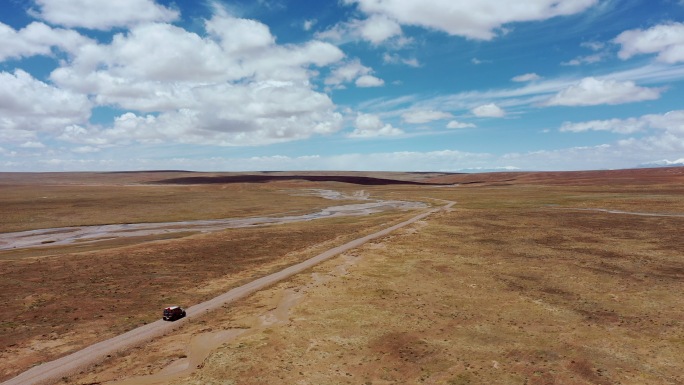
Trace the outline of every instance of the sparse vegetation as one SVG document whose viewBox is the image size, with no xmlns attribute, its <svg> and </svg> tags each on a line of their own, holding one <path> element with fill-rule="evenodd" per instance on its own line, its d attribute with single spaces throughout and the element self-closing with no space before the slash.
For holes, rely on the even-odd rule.
<svg viewBox="0 0 684 385">
<path fill-rule="evenodd" d="M 681 358 L 684 354 L 684 259 L 684 240 L 681 236 L 684 217 L 653 217 L 574 210 L 581 207 L 640 212 L 684 214 L 684 185 L 680 171 L 669 179 L 647 184 L 621 179 L 613 184 L 603 175 L 582 175 L 581 183 L 558 176 L 548 179 L 509 181 L 502 187 L 497 179 L 455 187 L 388 186 L 363 188 L 385 198 L 457 200 L 453 211 L 437 213 L 423 222 L 366 245 L 293 278 L 189 324 L 172 337 L 162 337 L 141 348 L 113 358 L 73 381 L 77 383 L 102 382 L 125 376 L 154 373 L 175 360 L 190 358 L 185 349 L 192 337 L 217 330 L 246 330 L 245 334 L 214 350 L 196 372 L 174 379 L 173 384 L 235 383 L 240 384 L 286 383 L 527 384 L 672 384 L 683 383 Z M 94 331 L 117 333 L 127 326 L 93 319 L 106 300 L 122 308 L 136 308 L 148 301 L 154 318 L 166 299 L 190 304 L 314 254 L 370 229 L 399 221 L 406 213 L 294 224 L 258 229 L 244 229 L 79 254 L 1 261 L 3 284 L 17 288 L 12 296 L 23 298 L 15 307 L 29 318 L 2 319 L 3 347 L 1 362 L 26 346 L 47 346 L 49 337 L 62 344 L 79 339 L 82 344 L 100 337 Z M 60 319 L 32 318 L 30 304 L 56 305 L 78 295 L 84 298 Z M 266 328 L 258 327 L 260 315 L 275 309 L 293 289 L 302 296 L 285 314 L 285 321 Z M 177 268 L 188 272 L 190 278 L 173 293 L 154 287 L 155 277 L 161 279 Z M 144 313 L 130 313 L 133 323 L 150 321 Z M 345 257 L 354 260 L 343 269 L 338 268 Z M 69 271 L 77 271 L 81 280 L 68 277 Z M 1 300 L 11 305 L 12 295 Z M 23 340 L 9 341 L 17 333 Z"/>
</svg>

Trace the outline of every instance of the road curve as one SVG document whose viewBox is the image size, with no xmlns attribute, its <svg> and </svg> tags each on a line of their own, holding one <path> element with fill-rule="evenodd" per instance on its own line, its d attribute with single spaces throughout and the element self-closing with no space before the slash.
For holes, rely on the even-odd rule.
<svg viewBox="0 0 684 385">
<path fill-rule="evenodd" d="M 357 247 L 369 241 L 386 235 L 398 229 L 413 223 L 441 210 L 450 208 L 456 202 L 450 202 L 445 206 L 424 212 L 406 221 L 331 249 L 307 260 L 251 282 L 231 290 L 214 298 L 188 308 L 186 317 L 176 322 L 167 322 L 159 320 L 90 346 L 66 356 L 34 367 L 11 379 L 5 381 L 0 385 L 45 385 L 54 383 L 65 377 L 78 373 L 114 354 L 142 344 L 156 337 L 167 334 L 180 327 L 187 321 L 255 292 L 263 288 L 301 272 L 336 255 Z"/>
</svg>

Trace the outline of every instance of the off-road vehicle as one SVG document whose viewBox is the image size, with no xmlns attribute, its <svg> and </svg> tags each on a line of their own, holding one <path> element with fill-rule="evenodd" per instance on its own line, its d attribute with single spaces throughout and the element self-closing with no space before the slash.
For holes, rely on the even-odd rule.
<svg viewBox="0 0 684 385">
<path fill-rule="evenodd" d="M 178 319 L 182 318 L 186 316 L 186 311 L 182 308 L 179 306 L 170 306 L 172 307 L 168 307 L 163 310 L 163 320 L 170 321 L 174 321 Z"/>
</svg>

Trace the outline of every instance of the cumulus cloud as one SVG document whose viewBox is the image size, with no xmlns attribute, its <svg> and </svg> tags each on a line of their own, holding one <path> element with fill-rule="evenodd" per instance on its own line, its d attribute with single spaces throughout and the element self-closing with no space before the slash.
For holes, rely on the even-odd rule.
<svg viewBox="0 0 684 385">
<path fill-rule="evenodd" d="M 109 143 L 124 143 L 131 140 L 147 143 L 170 141 L 185 143 L 230 146 L 259 145 L 303 139 L 315 134 L 323 135 L 333 133 L 341 128 L 342 118 L 327 95 L 310 91 L 308 84 L 269 81 L 236 85 L 226 84 L 216 84 L 193 89 L 192 96 L 193 108 L 184 108 L 162 112 L 157 115 L 126 113 L 117 117 L 113 127 L 99 134 Z"/>
<path fill-rule="evenodd" d="M 620 119 L 598 120 L 577 123 L 567 122 L 563 123 L 560 129 L 561 132 L 607 131 L 622 134 L 630 134 L 643 131 L 650 129 L 656 129 L 677 135 L 684 134 L 684 110 L 676 110 L 661 114 L 652 114 L 646 115 L 636 118 Z"/>
<path fill-rule="evenodd" d="M 109 41 L 94 41 L 72 30 L 51 27 L 41 22 L 34 22 L 19 31 L 0 23 L 0 59 L 52 54 L 61 51 L 57 68 L 49 75 L 49 81 L 39 81 L 24 71 L 0 72 L 0 136 L 29 150 L 27 143 L 39 143 L 38 138 L 47 135 L 64 142 L 82 145 L 73 150 L 79 153 L 92 153 L 107 146 L 168 142 L 231 146 L 236 145 L 260 145 L 329 134 L 342 128 L 342 118 L 329 96 L 314 89 L 310 78 L 317 75 L 315 68 L 335 64 L 344 58 L 344 53 L 332 44 L 316 40 L 295 44 L 279 45 L 267 26 L 257 21 L 235 17 L 216 5 L 212 17 L 204 21 L 204 31 L 193 32 L 161 21 L 176 19 L 176 12 L 147 1 L 108 2 L 98 9 L 99 17 L 90 24 L 71 22 L 57 12 L 80 2 L 39 2 L 35 13 L 49 22 L 94 29 L 109 26 L 126 27 L 124 31 L 115 33 Z M 124 110 L 110 125 L 90 124 L 91 109 L 99 106 Z M 350 80 L 361 86 L 379 86 L 383 81 L 371 75 L 371 70 L 361 66 L 360 72 Z M 138 12 L 133 17 L 129 11 L 115 12 L 119 4 L 126 4 Z M 84 4 L 79 17 L 83 19 L 92 11 L 92 3 Z"/>
<path fill-rule="evenodd" d="M 20 148 L 41 149 L 46 147 L 43 143 L 35 141 L 27 141 L 29 142 L 25 142 L 19 145 Z"/>
<path fill-rule="evenodd" d="M 680 159 L 671 160 L 665 159 L 643 163 L 638 166 L 640 167 L 665 167 L 680 166 L 684 166 L 684 158 L 680 158 Z"/>
<path fill-rule="evenodd" d="M 384 81 L 383 80 L 371 75 L 364 75 L 360 77 L 355 81 L 355 85 L 362 88 L 375 87 L 383 86 L 384 85 Z"/>
<path fill-rule="evenodd" d="M 96 147 L 90 146 L 80 146 L 71 150 L 72 152 L 80 154 L 95 153 L 102 151 L 100 150 L 102 149 Z"/>
<path fill-rule="evenodd" d="M 454 129 L 471 128 L 475 128 L 476 126 L 475 124 L 469 123 L 460 122 L 455 120 L 453 120 L 448 123 L 446 127 L 450 129 Z"/>
<path fill-rule="evenodd" d="M 316 25 L 318 21 L 315 19 L 308 19 L 310 20 L 305 20 L 302 26 L 302 27 L 305 31 L 309 31 Z"/>
<path fill-rule="evenodd" d="M 647 123 L 642 120 L 634 118 L 623 119 L 596 120 L 576 123 L 568 122 L 564 122 L 560 129 L 561 132 L 575 132 L 598 131 L 608 131 L 623 134 L 628 134 L 641 131 L 647 127 Z"/>
<path fill-rule="evenodd" d="M 421 66 L 420 62 L 415 58 L 404 58 L 396 54 L 385 53 L 383 56 L 383 62 L 386 64 L 403 64 L 412 67 L 416 68 Z"/>
<path fill-rule="evenodd" d="M 85 95 L 75 93 L 54 87 L 36 79 L 26 72 L 17 69 L 14 73 L 0 72 L 0 121 L 0 129 L 4 130 L 31 131 L 39 130 L 46 131 L 55 131 L 68 125 L 86 122 L 90 116 L 91 103 Z"/>
<path fill-rule="evenodd" d="M 604 60 L 608 56 L 607 53 L 598 53 L 594 54 L 585 56 L 580 56 L 576 58 L 566 62 L 562 62 L 561 65 L 568 66 L 579 66 L 585 64 L 591 64 L 600 62 Z"/>
<path fill-rule="evenodd" d="M 596 163 L 601 164 L 617 163 L 619 167 L 630 167 L 651 162 L 655 159 L 670 158 L 674 159 L 681 158 L 681 154 L 684 153 L 684 110 L 676 110 L 661 114 L 651 114 L 623 119 L 596 120 L 592 121 L 575 123 L 567 122 L 562 125 L 560 130 L 566 132 L 607 131 L 624 135 L 640 133 L 638 137 L 630 137 L 609 145 L 603 145 L 602 151 L 597 151 L 592 155 L 604 157 Z M 628 161 L 632 163 L 624 163 Z"/>
<path fill-rule="evenodd" d="M 373 15 L 364 21 L 359 27 L 359 33 L 364 39 L 374 44 L 378 44 L 402 33 L 401 28 L 398 23 L 382 15 Z"/>
<path fill-rule="evenodd" d="M 352 133 L 349 134 L 349 137 L 358 138 L 367 138 L 385 136 L 394 136 L 403 134 L 403 130 L 393 127 L 392 125 L 383 123 L 381 119 L 377 115 L 371 114 L 366 114 L 360 113 L 355 120 L 355 128 Z"/>
<path fill-rule="evenodd" d="M 642 87 L 638 86 L 632 81 L 620 81 L 603 79 L 599 79 L 592 77 L 588 77 L 562 90 L 545 102 L 546 106 L 586 106 L 606 104 L 613 105 L 641 101 L 659 99 L 662 89 Z"/>
<path fill-rule="evenodd" d="M 488 104 L 482 105 L 472 109 L 471 111 L 475 116 L 480 117 L 501 117 L 505 116 L 505 111 L 493 102 Z"/>
<path fill-rule="evenodd" d="M 535 73 L 529 73 L 525 74 L 513 77 L 511 80 L 515 82 L 526 82 L 533 81 L 541 79 L 541 78 L 542 77 Z"/>
<path fill-rule="evenodd" d="M 399 38 L 402 34 L 401 26 L 395 21 L 383 15 L 378 14 L 374 14 L 366 19 L 353 19 L 349 21 L 339 23 L 324 31 L 317 33 L 316 37 L 320 39 L 329 40 L 338 43 L 343 43 L 349 41 L 363 40 L 371 43 L 377 45 L 395 37 Z"/>
<path fill-rule="evenodd" d="M 433 110 L 426 110 L 423 109 L 419 110 L 412 110 L 402 114 L 402 118 L 404 122 L 409 123 L 416 124 L 420 124 L 427 123 L 432 121 L 452 118 L 454 116 L 450 113 L 441 111 Z"/>
<path fill-rule="evenodd" d="M 15 58 L 29 57 L 36 55 L 51 55 L 54 46 L 65 52 L 74 53 L 80 47 L 93 41 L 74 31 L 57 28 L 53 28 L 41 22 L 34 22 L 19 30 L 15 30 L 6 24 L 0 23 L 0 62 L 8 59 Z"/>
<path fill-rule="evenodd" d="M 107 30 L 117 27 L 127 27 L 144 22 L 170 22 L 175 20 L 180 16 L 177 11 L 157 4 L 152 0 L 127 0 L 105 1 L 77 0 L 35 0 L 37 7 L 31 13 L 36 17 L 44 20 L 52 24 L 70 27 L 98 30 Z"/>
<path fill-rule="evenodd" d="M 138 142 L 172 142 L 224 145 L 258 145 L 306 138 L 316 134 L 327 134 L 341 129 L 342 119 L 331 99 L 326 95 L 314 90 L 309 78 L 316 73 L 311 69 L 336 63 L 345 56 L 335 45 L 315 40 L 298 44 L 278 45 L 268 27 L 257 21 L 237 18 L 217 9 L 216 15 L 205 21 L 206 36 L 167 23 L 146 23 L 133 26 L 125 33 L 116 33 L 108 44 L 89 42 L 79 47 L 72 57 L 51 73 L 50 79 L 60 89 L 74 94 L 89 95 L 96 105 L 110 106 L 126 111 L 117 118 L 112 127 L 90 127 L 85 119 L 64 121 L 62 140 L 94 146 Z M 378 84 L 379 78 L 360 79 L 360 85 Z M 372 72 L 362 66 L 353 79 Z M 86 130 L 77 135 L 73 126 Z"/>
<path fill-rule="evenodd" d="M 502 2 L 498 0 L 482 0 L 478 1 L 462 0 L 387 0 L 383 1 L 371 0 L 344 0 L 348 4 L 357 4 L 359 9 L 369 15 L 381 15 L 404 25 L 420 26 L 445 32 L 451 35 L 456 35 L 479 40 L 491 40 L 501 32 L 504 25 L 510 23 L 543 20 L 558 16 L 565 16 L 579 13 L 596 4 L 599 0 L 538 0 L 526 1 L 524 7 L 515 2 Z"/>
<path fill-rule="evenodd" d="M 617 143 L 559 149 L 497 155 L 488 153 L 465 152 L 451 149 L 424 152 L 408 151 L 365 153 L 353 153 L 330 155 L 313 153 L 297 157 L 277 155 L 254 157 L 238 157 L 222 156 L 155 158 L 142 156 L 118 157 L 107 157 L 107 151 L 96 152 L 87 159 L 75 159 L 71 153 L 54 153 L 29 160 L 16 158 L 14 151 L 5 151 L 6 158 L 0 158 L 0 170 L 11 171 L 34 171 L 38 169 L 45 171 L 123 170 L 174 169 L 199 170 L 254 171 L 274 169 L 283 170 L 351 170 L 361 171 L 376 170 L 399 171 L 442 171 L 447 172 L 507 170 L 569 170 L 607 168 L 626 168 L 660 159 L 671 159 L 681 163 L 684 142 L 675 136 L 664 137 L 641 140 L 628 139 Z M 132 147 L 131 154 L 146 153 L 140 149 Z M 666 165 L 675 161 L 660 163 Z"/>
<path fill-rule="evenodd" d="M 345 83 L 355 82 L 358 87 L 375 87 L 384 85 L 384 81 L 376 77 L 371 75 L 373 71 L 372 69 L 361 64 L 360 60 L 354 59 L 338 66 L 332 70 L 329 76 L 325 79 L 324 83 L 329 86 L 340 87 Z"/>
<path fill-rule="evenodd" d="M 646 30 L 636 29 L 623 32 L 614 39 L 614 42 L 621 45 L 618 55 L 621 59 L 628 59 L 639 54 L 650 54 L 657 53 L 657 60 L 667 63 L 673 63 L 684 62 L 684 23 L 670 23 L 655 26 Z"/>
</svg>

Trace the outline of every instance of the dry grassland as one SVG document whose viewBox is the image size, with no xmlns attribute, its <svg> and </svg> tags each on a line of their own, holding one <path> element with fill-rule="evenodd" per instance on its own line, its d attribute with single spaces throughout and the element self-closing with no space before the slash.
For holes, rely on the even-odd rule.
<svg viewBox="0 0 684 385">
<path fill-rule="evenodd" d="M 3 206 L 3 219 L 0 223 L 0 232 L 8 232 L 57 227 L 133 223 L 148 223 L 257 216 L 294 215 L 311 212 L 318 208 L 330 206 L 331 202 L 316 197 L 294 196 L 281 192 L 284 190 L 311 187 L 311 184 L 293 183 L 214 185 L 162 185 L 136 184 L 122 185 L 108 184 L 101 180 L 100 184 L 12 184 L 0 183 L 0 194 Z"/>
<path fill-rule="evenodd" d="M 185 325 L 175 335 L 163 337 L 103 363 L 66 382 L 77 384 L 100 384 L 155 372 L 189 361 L 189 370 L 177 376 L 132 379 L 127 384 L 400 384 L 636 384 L 684 384 L 684 273 L 684 185 L 681 176 L 656 183 L 612 182 L 603 175 L 575 184 L 556 178 L 552 183 L 491 180 L 454 187 L 387 186 L 367 188 L 376 196 L 414 200 L 445 199 L 459 202 L 451 211 L 435 214 L 421 222 L 324 263 L 311 270 Z M 333 224 L 319 222 L 260 229 L 233 230 L 203 239 L 195 237 L 126 249 L 56 257 L 53 261 L 72 261 L 70 269 L 83 271 L 83 277 L 97 277 L 98 269 L 83 267 L 97 255 L 100 262 L 125 258 L 119 274 L 132 273 L 148 255 L 178 255 L 157 260 L 154 270 L 138 274 L 134 285 L 115 295 L 99 291 L 113 300 L 146 295 L 155 310 L 166 300 L 196 300 L 276 268 L 276 263 L 266 257 L 289 245 L 288 234 L 299 229 L 302 241 L 290 249 L 314 255 L 303 246 L 308 242 L 321 250 L 360 229 L 395 220 L 387 216 L 339 220 Z M 205 283 L 218 282 L 215 286 L 186 282 L 184 288 L 162 300 L 163 284 L 152 288 L 150 277 L 166 277 L 181 266 L 198 277 L 218 269 Z M 221 242 L 252 251 L 257 262 L 233 271 L 223 266 Z M 203 260 L 188 261 L 177 257 L 206 244 L 207 268 Z M 671 216 L 646 216 L 580 210 L 576 209 L 605 209 L 639 213 L 657 213 Z M 99 289 L 124 290 L 114 279 Z M 83 283 L 83 289 L 98 287 L 97 279 Z M 222 334 L 243 333 L 235 338 L 218 338 Z M 270 247 L 261 243 L 265 238 L 274 240 Z M 196 352 L 202 346 L 212 347 L 205 353 Z M 52 258 L 31 260 L 36 265 Z M 87 331 L 96 327 L 82 324 Z"/>
<path fill-rule="evenodd" d="M 230 289 L 298 262 L 357 237 L 405 220 L 411 213 L 395 212 L 364 217 L 335 218 L 277 226 L 235 229 L 207 234 L 172 234 L 173 239 L 162 240 L 158 237 L 131 238 L 102 243 L 0 252 L 0 349 L 0 380 L 7 379 L 38 363 L 50 360 L 157 319 L 163 307 L 173 304 L 191 305 L 213 297 Z M 310 212 L 325 207 L 349 202 L 289 195 L 299 189 L 324 186 L 294 182 L 262 185 L 164 187 L 69 185 L 32 187 L 23 194 L 15 193 L 22 188 L 9 186 L 1 193 L 10 197 L 8 207 L 18 208 L 11 211 L 27 217 L 46 210 L 43 226 L 62 220 L 68 226 L 80 224 L 83 218 L 93 218 L 94 222 L 105 223 L 128 212 L 131 218 L 154 216 L 162 221 L 175 220 L 177 215 L 171 208 L 183 207 L 189 209 L 182 219 L 190 219 L 216 204 L 227 216 L 240 217 L 289 212 Z M 30 208 L 36 197 L 47 192 L 60 196 L 60 203 L 47 208 Z M 95 197 L 92 205 L 76 207 L 84 196 Z M 74 216 L 60 213 L 71 206 Z M 351 186 L 329 186 L 342 190 Z M 119 202 L 130 204 L 126 210 Z M 140 190 L 145 193 L 134 199 Z M 165 208 L 153 207 L 157 203 Z"/>
</svg>

